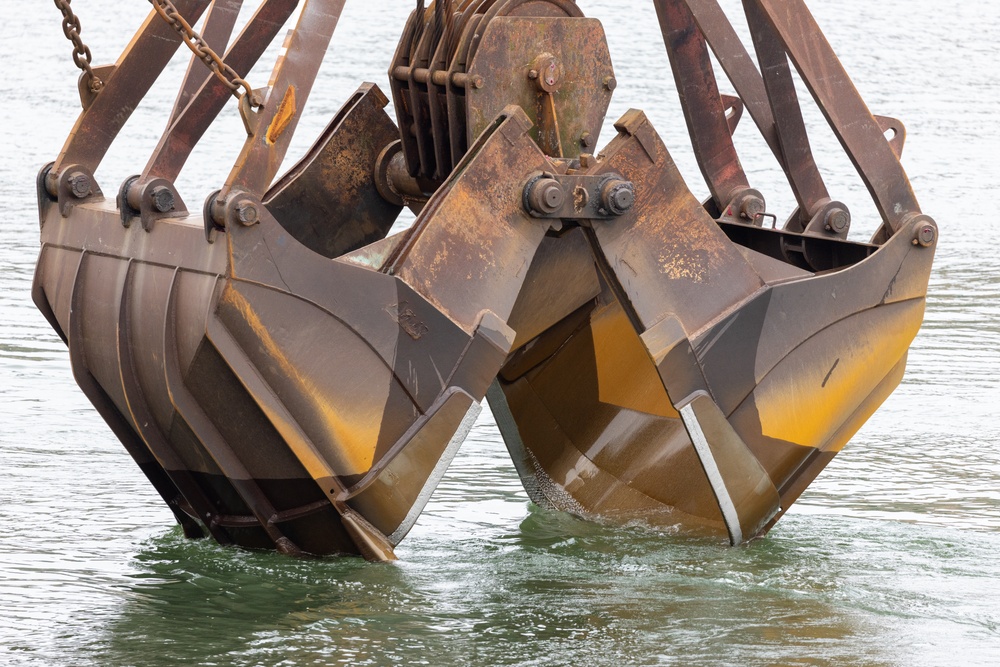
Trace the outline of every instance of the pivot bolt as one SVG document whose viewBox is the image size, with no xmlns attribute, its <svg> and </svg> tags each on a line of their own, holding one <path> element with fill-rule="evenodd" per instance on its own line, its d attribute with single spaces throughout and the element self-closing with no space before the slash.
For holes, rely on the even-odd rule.
<svg viewBox="0 0 1000 667">
<path fill-rule="evenodd" d="M 923 247 L 929 247 L 935 242 L 937 234 L 936 228 L 934 225 L 926 224 L 920 227 L 917 233 L 916 242 Z"/>
<path fill-rule="evenodd" d="M 841 208 L 832 208 L 827 213 L 825 217 L 825 228 L 834 233 L 843 233 L 849 228 L 850 222 L 850 216 L 849 212 Z"/>
<path fill-rule="evenodd" d="M 538 55 L 532 63 L 528 72 L 528 78 L 534 81 L 537 87 L 544 92 L 548 93 L 552 93 L 559 89 L 563 72 L 562 64 L 557 57 L 550 53 L 546 52 Z"/>
<path fill-rule="evenodd" d="M 173 210 L 175 203 L 174 195 L 168 187 L 161 185 L 153 188 L 150 194 L 151 201 L 154 209 L 158 212 L 163 213 Z"/>
<path fill-rule="evenodd" d="M 241 202 L 235 208 L 235 214 L 238 221 L 245 226 L 251 226 L 257 223 L 259 218 L 258 211 L 254 204 L 247 202 Z"/>
<path fill-rule="evenodd" d="M 82 199 L 88 196 L 92 190 L 92 186 L 90 178 L 82 172 L 77 171 L 70 174 L 67 181 L 70 191 L 74 197 Z"/>
<path fill-rule="evenodd" d="M 546 214 L 554 213 L 563 205 L 565 198 L 562 186 L 557 180 L 547 177 L 542 177 L 529 184 L 526 199 L 530 211 Z"/>
<path fill-rule="evenodd" d="M 622 180 L 615 179 L 606 183 L 601 190 L 601 197 L 602 207 L 609 211 L 611 214 L 620 215 L 632 208 L 635 200 L 634 186 L 631 182 Z"/>
<path fill-rule="evenodd" d="M 744 197 L 739 208 L 739 215 L 744 218 L 753 221 L 765 212 L 766 206 L 762 198 L 751 194 Z"/>
<path fill-rule="evenodd" d="M 611 76 L 606 76 L 603 80 L 604 87 L 609 91 L 615 90 L 617 83 L 615 77 Z"/>
</svg>

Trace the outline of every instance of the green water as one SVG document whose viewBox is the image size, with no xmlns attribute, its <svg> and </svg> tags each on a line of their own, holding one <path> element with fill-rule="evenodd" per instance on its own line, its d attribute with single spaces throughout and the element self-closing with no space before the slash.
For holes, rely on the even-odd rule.
<svg viewBox="0 0 1000 667">
<path fill-rule="evenodd" d="M 461 664 L 872 665 L 953 664 L 955 647 L 961 647 L 962 664 L 989 664 L 995 652 L 1000 614 L 994 606 L 997 535 L 953 528 L 807 512 L 790 514 L 768 538 L 739 549 L 638 527 L 608 527 L 529 507 L 505 477 L 488 442 L 474 442 L 444 483 L 441 494 L 399 551 L 399 563 L 374 565 L 355 559 L 294 560 L 269 553 L 249 553 L 185 539 L 177 529 L 159 529 L 129 543 L 129 553 L 117 553 L 114 538 L 103 560 L 100 531 L 93 531 L 90 554 L 79 554 L 59 572 L 51 560 L 13 568 L 33 586 L 49 588 L 44 600 L 28 605 L 4 597 L 5 608 L 19 614 L 12 637 L 4 637 L 10 659 L 83 665 L 316 665 Z M 494 490 L 469 489 L 470 477 L 486 477 Z"/>
</svg>

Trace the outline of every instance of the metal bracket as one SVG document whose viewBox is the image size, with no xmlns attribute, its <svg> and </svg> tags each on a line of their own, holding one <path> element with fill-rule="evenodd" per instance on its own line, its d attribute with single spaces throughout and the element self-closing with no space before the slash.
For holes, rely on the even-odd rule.
<svg viewBox="0 0 1000 667">
<path fill-rule="evenodd" d="M 605 219 L 621 215 L 633 206 L 635 199 L 634 184 L 618 174 L 606 173 L 598 175 L 582 174 L 564 174 L 541 172 L 531 176 L 524 188 L 523 201 L 525 209 L 534 217 L 564 219 Z"/>
<path fill-rule="evenodd" d="M 89 83 L 90 79 L 85 73 L 81 73 L 78 82 L 78 88 L 81 101 L 81 105 L 84 111 L 88 110 L 103 88 L 97 91 L 92 90 Z M 94 77 L 106 83 L 111 77 L 117 69 L 117 65 L 112 64 L 108 65 L 98 66 L 92 68 Z"/>
<path fill-rule="evenodd" d="M 123 227 L 129 227 L 134 218 L 139 217 L 145 231 L 150 232 L 155 221 L 165 217 L 175 217 L 187 212 L 186 206 L 172 183 L 162 178 L 155 178 L 143 183 L 140 176 L 136 175 L 125 180 L 120 188 L 116 200 Z"/>
<path fill-rule="evenodd" d="M 55 196 L 58 203 L 60 212 L 63 217 L 69 217 L 72 208 L 81 203 L 95 199 L 102 199 L 104 195 L 97 183 L 92 173 L 88 168 L 78 164 L 72 164 L 63 167 L 58 173 L 53 174 L 50 169 L 45 173 L 45 186 L 49 193 Z"/>
<path fill-rule="evenodd" d="M 221 190 L 217 189 L 209 194 L 203 205 L 202 216 L 203 221 L 205 238 L 208 243 L 214 243 L 217 233 L 221 231 L 225 232 L 225 227 L 216 223 L 213 216 L 213 212 L 216 205 L 216 202 Z"/>
<path fill-rule="evenodd" d="M 254 136 L 260 123 L 261 112 L 262 108 L 262 100 L 265 99 L 270 89 L 268 88 L 260 88 L 253 91 L 251 95 L 244 94 L 239 98 L 238 109 L 248 137 Z"/>
</svg>

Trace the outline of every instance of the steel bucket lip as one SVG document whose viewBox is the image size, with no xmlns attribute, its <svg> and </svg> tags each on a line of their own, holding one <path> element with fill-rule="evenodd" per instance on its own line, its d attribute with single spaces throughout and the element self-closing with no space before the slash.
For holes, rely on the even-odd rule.
<svg viewBox="0 0 1000 667">
<path fill-rule="evenodd" d="M 853 308 L 838 317 L 823 321 L 792 345 L 784 348 L 782 353 L 774 355 L 774 362 L 760 372 L 760 380 L 755 385 L 759 385 L 781 362 L 790 353 L 827 328 L 864 312 L 884 305 L 909 301 L 926 301 L 926 294 L 932 267 L 935 248 L 924 248 L 913 242 L 914 232 L 924 222 L 914 217 L 868 257 L 851 265 L 831 270 L 766 283 L 761 289 L 736 307 L 724 313 L 698 331 L 690 334 L 689 338 L 696 348 L 730 318 L 738 317 L 741 310 L 749 307 L 756 299 L 769 299 L 778 294 L 800 289 L 804 286 L 820 288 L 830 286 L 836 291 L 837 286 L 852 281 L 861 281 L 864 275 L 880 271 L 896 262 L 899 268 L 886 283 L 865 285 L 871 293 L 882 295 L 884 299 Z M 903 298 L 885 301 L 886 290 L 898 282 L 905 282 L 908 277 L 920 286 L 919 291 Z M 736 404 L 737 408 L 752 395 L 752 390 Z M 845 299 L 858 298 L 849 293 Z M 791 322 L 800 321 L 794 317 L 790 317 Z M 769 347 L 764 344 L 765 353 Z M 908 261 L 917 258 L 915 262 Z"/>
</svg>

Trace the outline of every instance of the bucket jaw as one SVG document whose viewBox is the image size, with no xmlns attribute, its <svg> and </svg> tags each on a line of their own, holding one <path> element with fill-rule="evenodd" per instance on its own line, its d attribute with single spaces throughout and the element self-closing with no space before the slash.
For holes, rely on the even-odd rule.
<svg viewBox="0 0 1000 667">
<path fill-rule="evenodd" d="M 306 0 L 266 88 L 253 88 L 243 79 L 300 3 L 265 0 L 229 45 L 239 3 L 154 0 L 155 9 L 115 66 L 95 68 L 104 84 L 83 96 L 84 110 L 59 157 L 38 174 L 41 249 L 33 289 L 35 303 L 68 346 L 75 379 L 191 537 L 292 554 L 354 554 L 391 561 L 473 424 L 485 396 L 531 500 L 579 515 L 680 526 L 741 544 L 766 532 L 901 380 L 909 343 L 919 328 L 938 229 L 921 213 L 898 160 L 905 134 L 899 121 L 870 114 L 800 0 L 746 0 L 744 6 L 762 71 L 757 70 L 714 0 L 655 0 L 657 13 L 708 198 L 695 198 L 645 113 L 632 109 L 615 123 L 616 136 L 600 151 L 596 141 L 616 83 L 602 27 L 568 0 L 476 0 L 418 5 L 404 28 L 388 74 L 398 125 L 387 115 L 388 96 L 368 82 L 350 97 L 302 159 L 283 175 L 277 175 L 343 7 L 343 0 Z M 93 175 L 120 128 L 190 31 L 162 18 L 168 3 L 192 24 L 204 13 L 202 42 L 229 68 L 217 76 L 193 59 L 164 132 L 143 170 L 106 195 Z M 883 219 L 870 243 L 849 240 L 850 212 L 828 193 L 813 158 L 790 74 L 794 66 L 856 166 Z M 173 181 L 234 90 L 248 136 L 228 178 L 191 212 Z M 745 110 L 787 175 L 797 203 L 781 227 L 744 171 L 731 137 Z M 388 236 L 403 206 L 418 213 L 410 230 Z M 720 94 L 710 49 L 739 95 Z"/>
</svg>

